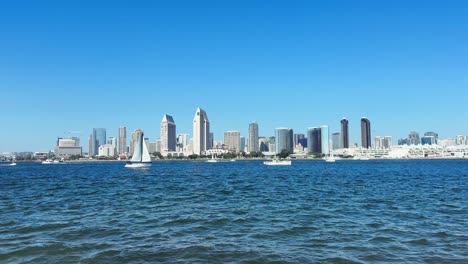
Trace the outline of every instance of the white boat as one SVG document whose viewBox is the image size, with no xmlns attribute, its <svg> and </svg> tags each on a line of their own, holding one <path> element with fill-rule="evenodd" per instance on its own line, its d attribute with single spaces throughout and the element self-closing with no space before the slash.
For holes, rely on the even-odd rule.
<svg viewBox="0 0 468 264">
<path fill-rule="evenodd" d="M 276 158 L 269 161 L 264 161 L 263 163 L 264 165 L 273 166 L 291 166 L 291 160 L 280 160 L 277 158 Z"/>
<path fill-rule="evenodd" d="M 236 159 L 231 159 L 230 162 L 236 162 Z"/>
<path fill-rule="evenodd" d="M 125 166 L 127 168 L 143 168 L 150 167 L 151 165 L 151 158 L 146 145 L 144 142 L 144 134 L 145 133 L 141 132 L 137 140 L 133 154 L 132 159 L 128 161 L 127 162 Z"/>
<path fill-rule="evenodd" d="M 331 153 L 327 158 L 326 156 L 325 161 L 331 163 L 335 162 L 336 160 L 333 155 L 333 153 Z"/>
<path fill-rule="evenodd" d="M 54 161 L 50 159 L 45 159 L 47 160 L 42 161 L 42 164 L 53 164 Z"/>
<path fill-rule="evenodd" d="M 16 166 L 17 165 L 16 162 L 13 162 L 8 165 L 12 166 Z"/>
<path fill-rule="evenodd" d="M 216 159 L 214 154 L 212 154 L 211 159 L 209 159 L 205 162 L 214 163 L 218 162 L 218 160 Z"/>
</svg>

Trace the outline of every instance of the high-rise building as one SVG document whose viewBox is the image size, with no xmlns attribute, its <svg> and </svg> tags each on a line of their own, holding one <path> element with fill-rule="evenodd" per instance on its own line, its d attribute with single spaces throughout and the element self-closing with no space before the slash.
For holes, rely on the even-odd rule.
<svg viewBox="0 0 468 264">
<path fill-rule="evenodd" d="M 93 148 L 94 147 L 92 141 L 93 143 L 93 138 L 91 133 L 88 138 L 88 156 L 91 156 L 89 157 L 93 156 L 94 151 Z"/>
<path fill-rule="evenodd" d="M 240 150 L 242 152 L 244 152 L 246 147 L 246 138 L 242 136 L 240 138 L 240 145 L 241 143 Z"/>
<path fill-rule="evenodd" d="M 139 128 L 132 132 L 131 136 L 130 147 L 129 156 L 133 156 L 134 150 L 139 138 L 141 138 L 141 134 L 144 132 Z"/>
<path fill-rule="evenodd" d="M 165 114 L 161 122 L 160 130 L 161 148 L 163 152 L 175 151 L 176 149 L 176 125 L 174 121 L 172 116 Z"/>
<path fill-rule="evenodd" d="M 189 135 L 187 134 L 179 134 L 178 133 L 176 142 L 177 146 L 177 150 L 176 151 L 180 152 L 184 152 L 186 149 L 189 143 Z"/>
<path fill-rule="evenodd" d="M 294 146 L 295 146 L 301 145 L 302 147 L 301 143 L 301 140 L 305 138 L 305 135 L 303 134 L 294 134 Z"/>
<path fill-rule="evenodd" d="M 420 142 L 420 137 L 419 133 L 412 131 L 414 132 L 410 132 L 409 135 L 408 140 L 409 138 L 409 144 L 412 145 L 418 145 L 422 142 Z"/>
<path fill-rule="evenodd" d="M 363 117 L 362 119 L 361 117 L 361 146 L 364 148 L 371 148 L 371 124 L 369 120 L 367 118 Z"/>
<path fill-rule="evenodd" d="M 270 139 L 265 137 L 259 137 L 259 149 L 260 147 L 259 151 L 262 152 L 268 152 L 269 150 L 269 145 Z"/>
<path fill-rule="evenodd" d="M 116 150 L 117 146 L 117 139 L 114 137 L 109 137 L 107 141 L 107 144 L 110 144 L 114 146 Z"/>
<path fill-rule="evenodd" d="M 199 155 L 203 154 L 211 147 L 209 140 L 210 128 L 210 124 L 206 113 L 202 108 L 197 108 L 197 110 L 193 122 L 193 143 L 192 147 L 193 153 Z"/>
<path fill-rule="evenodd" d="M 428 132 L 424 133 L 425 138 L 426 137 L 431 137 L 431 135 L 434 139 L 436 141 L 432 144 L 437 144 L 438 140 L 438 134 L 434 132 Z"/>
<path fill-rule="evenodd" d="M 289 153 L 293 153 L 294 149 L 293 134 L 293 130 L 289 128 L 276 128 L 275 131 L 275 137 L 276 141 L 275 146 L 276 153 L 278 154 L 285 150 Z"/>
<path fill-rule="evenodd" d="M 333 150 L 339 149 L 341 148 L 341 144 L 340 139 L 341 141 L 341 136 L 340 132 L 336 132 L 332 134 L 332 146 Z"/>
<path fill-rule="evenodd" d="M 92 137 L 92 141 L 93 149 L 92 147 L 93 152 L 92 155 L 98 155 L 99 147 L 100 146 L 106 144 L 106 129 L 104 128 L 93 128 Z"/>
<path fill-rule="evenodd" d="M 424 145 L 431 145 L 436 144 L 436 140 L 434 136 L 425 136 L 421 137 L 421 144 Z"/>
<path fill-rule="evenodd" d="M 321 144 L 322 152 L 320 153 L 327 155 L 330 153 L 330 148 L 329 131 L 329 127 L 326 125 L 322 125 L 321 127 L 320 125 L 321 133 Z"/>
<path fill-rule="evenodd" d="M 259 136 L 259 130 L 258 123 L 255 121 L 250 124 L 249 125 L 249 129 L 248 148 L 248 152 L 258 152 L 259 150 L 258 140 Z"/>
<path fill-rule="evenodd" d="M 228 149 L 230 151 L 237 153 L 241 151 L 241 145 L 240 132 L 238 131 L 228 131 L 224 132 L 224 144 Z"/>
<path fill-rule="evenodd" d="M 120 126 L 118 132 L 118 155 L 124 155 L 127 151 L 127 140 L 126 127 L 124 126 Z"/>
<path fill-rule="evenodd" d="M 376 136 L 374 140 L 374 145 L 375 149 L 390 149 L 392 146 L 392 137 L 390 136 Z"/>
<path fill-rule="evenodd" d="M 349 148 L 349 123 L 347 119 L 345 118 L 344 117 L 341 121 L 341 148 Z"/>
<path fill-rule="evenodd" d="M 214 144 L 214 133 L 212 132 L 209 133 L 208 142 L 208 149 L 209 149 L 213 148 Z"/>
<path fill-rule="evenodd" d="M 307 137 L 307 153 L 310 155 L 317 154 L 321 154 L 322 152 L 321 128 L 317 127 L 310 127 L 312 128 L 308 128 Z"/>
</svg>

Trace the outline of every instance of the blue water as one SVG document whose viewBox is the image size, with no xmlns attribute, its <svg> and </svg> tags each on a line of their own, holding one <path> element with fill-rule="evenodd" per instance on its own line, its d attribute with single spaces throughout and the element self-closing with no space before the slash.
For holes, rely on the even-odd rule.
<svg viewBox="0 0 468 264">
<path fill-rule="evenodd" d="M 264 167 L 260 161 L 214 163 L 192 162 L 157 162 L 148 170 L 125 169 L 120 162 L 45 165 L 35 163 L 20 163 L 16 166 L 0 166 L 0 263 L 253 263 L 468 263 L 468 161 L 339 161 L 334 164 L 317 161 L 295 161 L 291 167 Z"/>
</svg>

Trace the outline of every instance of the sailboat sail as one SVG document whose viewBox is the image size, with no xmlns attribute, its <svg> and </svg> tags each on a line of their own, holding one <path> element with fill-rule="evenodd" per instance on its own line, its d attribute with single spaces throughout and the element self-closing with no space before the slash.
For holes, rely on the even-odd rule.
<svg viewBox="0 0 468 264">
<path fill-rule="evenodd" d="M 147 148 L 146 143 L 141 144 L 143 145 L 143 150 L 142 157 L 141 161 L 144 162 L 150 162 L 151 160 L 151 158 Z"/>
<path fill-rule="evenodd" d="M 139 136 L 137 141 L 134 147 L 133 155 L 131 161 L 134 162 L 141 162 L 142 160 L 142 148 L 143 142 L 142 137 L 143 139 L 143 135 L 142 132 Z"/>
</svg>

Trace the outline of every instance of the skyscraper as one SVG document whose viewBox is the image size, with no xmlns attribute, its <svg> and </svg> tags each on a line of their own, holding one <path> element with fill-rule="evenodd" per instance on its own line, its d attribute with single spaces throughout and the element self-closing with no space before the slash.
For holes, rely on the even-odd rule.
<svg viewBox="0 0 468 264">
<path fill-rule="evenodd" d="M 321 128 L 317 127 L 310 127 L 312 128 L 308 128 L 307 137 L 307 152 L 309 155 L 322 153 L 321 133 Z"/>
<path fill-rule="evenodd" d="M 332 134 L 332 148 L 333 150 L 340 149 L 341 147 L 341 141 L 340 143 L 341 138 L 341 134 L 338 132 L 336 132 Z"/>
<path fill-rule="evenodd" d="M 259 131 L 258 124 L 255 120 L 253 123 L 249 124 L 249 129 L 248 148 L 248 152 L 258 152 L 259 150 L 259 140 L 258 142 L 259 135 Z"/>
<path fill-rule="evenodd" d="M 327 155 L 330 153 L 329 134 L 329 129 L 327 125 L 322 125 L 321 127 L 320 125 L 321 133 L 321 153 Z"/>
<path fill-rule="evenodd" d="M 224 132 L 224 144 L 228 149 L 230 151 L 237 153 L 241 151 L 241 147 L 240 132 L 238 131 L 228 131 Z"/>
<path fill-rule="evenodd" d="M 161 122 L 160 132 L 161 146 L 161 150 L 164 152 L 175 151 L 176 149 L 176 125 L 174 121 L 172 116 L 165 114 Z"/>
<path fill-rule="evenodd" d="M 118 155 L 122 155 L 126 153 L 127 151 L 127 141 L 126 128 L 125 126 L 121 126 L 120 128 L 119 126 L 118 137 Z"/>
<path fill-rule="evenodd" d="M 259 146 L 260 150 L 258 151 L 265 152 L 269 151 L 269 147 L 270 139 L 265 137 L 259 137 Z"/>
<path fill-rule="evenodd" d="M 245 151 L 246 143 L 246 138 L 242 136 L 240 138 L 240 142 L 241 146 L 240 147 L 240 151 L 243 152 Z"/>
<path fill-rule="evenodd" d="M 419 145 L 421 143 L 420 138 L 420 137 L 419 133 L 412 131 L 414 132 L 410 132 L 409 135 L 408 140 L 409 138 L 409 144 L 412 145 Z"/>
<path fill-rule="evenodd" d="M 92 151 L 93 151 L 92 155 L 98 155 L 99 147 L 100 146 L 106 144 L 106 129 L 104 128 L 93 128 L 92 137 Z"/>
<path fill-rule="evenodd" d="M 364 148 L 371 148 L 371 124 L 369 120 L 367 118 L 363 117 L 362 119 L 361 117 L 361 146 Z"/>
<path fill-rule="evenodd" d="M 293 134 L 293 130 L 289 128 L 276 128 L 275 131 L 275 135 L 276 141 L 275 145 L 276 151 L 277 154 L 281 153 L 284 150 L 288 151 L 288 153 L 293 153 L 294 149 Z"/>
<path fill-rule="evenodd" d="M 295 147 L 299 145 L 301 145 L 302 138 L 303 140 L 305 137 L 305 135 L 303 134 L 294 134 L 294 145 Z"/>
<path fill-rule="evenodd" d="M 210 147 L 209 139 L 210 129 L 210 124 L 206 113 L 202 108 L 197 108 L 193 123 L 193 146 L 192 144 L 193 153 L 199 155 L 204 154 Z"/>
<path fill-rule="evenodd" d="M 345 118 L 344 117 L 341 121 L 341 148 L 349 148 L 349 127 L 348 123 L 349 123 L 347 119 Z"/>
</svg>

